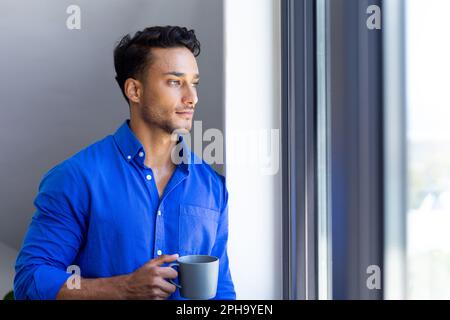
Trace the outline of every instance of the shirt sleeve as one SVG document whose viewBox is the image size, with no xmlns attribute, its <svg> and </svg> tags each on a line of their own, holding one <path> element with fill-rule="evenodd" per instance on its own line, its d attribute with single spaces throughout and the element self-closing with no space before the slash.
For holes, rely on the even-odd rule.
<svg viewBox="0 0 450 320">
<path fill-rule="evenodd" d="M 233 283 L 229 266 L 229 261 L 227 252 L 228 232 L 228 192 L 224 182 L 224 203 L 223 208 L 220 214 L 218 227 L 216 239 L 214 246 L 212 250 L 212 255 L 219 258 L 219 277 L 217 291 L 216 296 L 214 300 L 236 300 L 236 295 Z"/>
<path fill-rule="evenodd" d="M 88 198 L 83 194 L 87 191 L 79 185 L 80 176 L 76 174 L 73 165 L 66 161 L 52 169 L 43 177 L 39 190 L 34 202 L 36 210 L 29 227 L 18 255 L 15 266 L 14 291 L 15 299 L 19 300 L 30 299 L 39 299 L 46 300 L 55 299 L 62 286 L 71 274 L 66 272 L 68 266 L 72 264 L 82 243 L 86 225 L 86 220 L 84 208 Z"/>
</svg>

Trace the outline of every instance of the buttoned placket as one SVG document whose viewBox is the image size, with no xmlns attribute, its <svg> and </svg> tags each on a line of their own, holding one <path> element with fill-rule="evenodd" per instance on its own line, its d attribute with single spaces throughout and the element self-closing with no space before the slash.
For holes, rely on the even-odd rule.
<svg viewBox="0 0 450 320">
<path fill-rule="evenodd" d="M 171 186 L 172 178 L 177 178 L 177 175 L 179 175 L 178 166 L 173 173 L 174 177 L 171 178 L 168 183 L 160 200 L 156 184 L 153 173 L 151 168 L 144 165 L 145 155 L 144 151 L 139 151 L 136 157 L 140 168 L 143 173 L 144 179 L 151 198 L 151 201 L 155 201 L 157 203 L 157 207 L 155 221 L 155 230 L 154 241 L 153 256 L 156 257 L 165 254 L 164 242 L 165 238 L 164 217 L 164 200 L 173 189 L 186 178 L 185 176 L 175 182 L 175 185 Z M 132 161 L 132 157 L 128 155 L 127 159 L 131 162 Z"/>
</svg>

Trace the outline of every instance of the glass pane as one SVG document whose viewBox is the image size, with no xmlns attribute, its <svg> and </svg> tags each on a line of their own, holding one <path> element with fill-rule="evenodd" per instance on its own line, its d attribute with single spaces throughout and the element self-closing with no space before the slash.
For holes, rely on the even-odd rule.
<svg viewBox="0 0 450 320">
<path fill-rule="evenodd" d="M 327 0 L 317 0 L 316 5 L 317 15 L 316 22 L 317 75 L 317 149 L 318 161 L 317 165 L 318 171 L 317 189 L 318 197 L 318 292 L 318 299 L 324 300 L 332 298 L 331 259 L 331 220 L 329 206 L 330 187 L 329 182 L 329 170 L 330 166 L 329 159 L 329 114 L 327 96 L 327 61 L 326 57 L 327 51 Z"/>
<path fill-rule="evenodd" d="M 407 0 L 406 5 L 406 54 L 407 142 L 407 176 L 408 184 L 407 199 L 407 258 L 406 297 L 410 299 L 450 299 L 450 79 L 450 50 L 448 13 L 450 12 L 450 0 Z"/>
</svg>

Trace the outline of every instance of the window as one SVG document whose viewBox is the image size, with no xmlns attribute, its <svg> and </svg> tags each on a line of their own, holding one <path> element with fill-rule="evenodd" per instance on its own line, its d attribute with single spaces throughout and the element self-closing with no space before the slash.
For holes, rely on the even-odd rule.
<svg viewBox="0 0 450 320">
<path fill-rule="evenodd" d="M 450 25 L 445 21 L 450 8 L 450 2 L 443 0 L 423 1 L 419 0 L 385 1 L 385 43 L 385 75 L 384 79 L 385 96 L 384 117 L 385 129 L 385 248 L 385 299 L 450 299 L 450 127 L 447 122 L 450 117 L 450 91 L 448 90 L 450 69 L 450 43 L 446 40 L 450 31 Z"/>
<path fill-rule="evenodd" d="M 406 299 L 450 299 L 450 89 L 450 51 L 448 14 L 450 10 L 450 2 L 446 0 L 408 0 L 405 7 L 406 57 L 406 117 L 407 182 L 406 249 Z"/>
</svg>

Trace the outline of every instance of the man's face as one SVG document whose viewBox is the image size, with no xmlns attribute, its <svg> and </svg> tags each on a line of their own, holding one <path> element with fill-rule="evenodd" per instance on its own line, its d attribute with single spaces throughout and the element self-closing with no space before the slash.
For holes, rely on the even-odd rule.
<svg viewBox="0 0 450 320">
<path fill-rule="evenodd" d="M 147 123 L 152 126 L 156 126 L 171 134 L 177 129 L 184 129 L 191 131 L 194 109 L 198 101 L 196 85 L 197 86 L 199 79 L 199 73 L 197 63 L 195 58 L 191 51 L 183 47 L 181 48 L 152 48 L 152 63 L 148 67 L 145 78 L 143 82 L 143 94 L 139 108 L 140 117 Z"/>
</svg>

